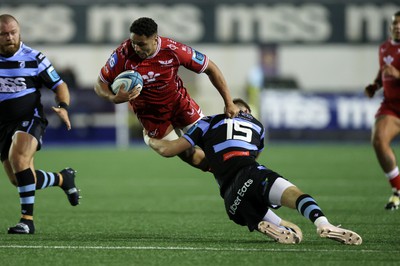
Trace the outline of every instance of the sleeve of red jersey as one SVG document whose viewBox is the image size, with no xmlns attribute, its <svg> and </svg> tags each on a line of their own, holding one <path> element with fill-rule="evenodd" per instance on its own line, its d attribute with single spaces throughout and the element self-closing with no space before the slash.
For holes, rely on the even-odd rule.
<svg viewBox="0 0 400 266">
<path fill-rule="evenodd" d="M 101 69 L 99 76 L 102 81 L 108 84 L 110 84 L 114 81 L 115 77 L 123 71 L 124 61 L 120 54 L 122 54 L 115 51 L 114 51 L 109 58 L 106 63 Z"/>
<path fill-rule="evenodd" d="M 177 47 L 179 48 L 174 51 L 179 59 L 182 66 L 197 73 L 202 73 L 206 69 L 208 65 L 209 59 L 206 55 L 198 51 L 191 47 L 181 44 L 178 43 Z"/>
</svg>

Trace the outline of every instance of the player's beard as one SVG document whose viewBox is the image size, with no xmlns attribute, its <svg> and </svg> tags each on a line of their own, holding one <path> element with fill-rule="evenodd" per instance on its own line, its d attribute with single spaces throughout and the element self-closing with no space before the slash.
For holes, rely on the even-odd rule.
<svg viewBox="0 0 400 266">
<path fill-rule="evenodd" d="M 0 54 L 1 54 L 6 57 L 8 57 L 12 56 L 17 52 L 20 47 L 20 37 L 17 38 L 17 39 L 6 44 L 2 46 L 1 51 L 0 49 Z"/>
</svg>

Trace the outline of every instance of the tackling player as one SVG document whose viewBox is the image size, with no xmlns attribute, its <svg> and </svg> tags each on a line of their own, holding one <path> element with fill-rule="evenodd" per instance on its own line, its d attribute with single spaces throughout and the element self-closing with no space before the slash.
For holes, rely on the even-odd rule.
<svg viewBox="0 0 400 266">
<path fill-rule="evenodd" d="M 60 186 L 65 192 L 71 205 L 79 205 L 79 193 L 74 182 L 75 170 L 68 168 L 63 169 L 60 173 L 48 172 L 41 170 L 35 170 L 34 163 L 34 156 L 37 150 L 40 150 L 44 133 L 48 123 L 45 117 L 40 99 L 41 95 L 39 89 L 44 86 L 52 90 L 58 103 L 58 107 L 53 107 L 54 111 L 66 125 L 68 130 L 72 127 L 67 112 L 70 99 L 68 87 L 61 79 L 48 59 L 41 53 L 27 46 L 21 41 L 19 24 L 15 18 L 8 14 L 2 14 L 0 18 L 0 155 L 5 170 L 10 180 L 18 189 L 21 207 L 21 218 L 17 225 L 8 229 L 8 234 L 33 234 L 35 230 L 33 219 L 33 212 L 36 190 L 52 186 Z"/>
<path fill-rule="evenodd" d="M 360 245 L 363 241 L 358 234 L 349 230 L 332 225 L 322 211 L 315 200 L 309 195 L 302 192 L 294 185 L 285 179 L 279 174 L 258 163 L 256 159 L 264 148 L 264 138 L 265 132 L 262 124 L 250 114 L 250 107 L 241 99 L 233 100 L 241 110 L 238 116 L 232 119 L 226 118 L 224 114 L 205 117 L 197 122 L 185 135 L 176 140 L 170 141 L 150 138 L 149 143 L 151 147 L 163 156 L 168 157 L 174 156 L 190 147 L 197 145 L 204 151 L 220 189 L 220 195 L 224 199 L 226 211 L 230 219 L 240 225 L 248 227 L 250 231 L 256 230 L 263 233 L 281 243 L 291 243 L 295 244 L 301 242 L 301 232 L 294 227 L 290 226 L 283 227 L 268 219 L 269 208 L 275 208 L 279 206 L 284 206 L 294 209 L 314 223 L 320 236 L 350 245 Z"/>
<path fill-rule="evenodd" d="M 376 91 L 383 87 L 383 92 L 384 98 L 375 116 L 375 123 L 372 132 L 372 144 L 380 165 L 388 180 L 393 191 L 393 193 L 385 207 L 388 210 L 394 210 L 399 208 L 400 202 L 400 175 L 396 157 L 390 145 L 392 141 L 400 132 L 400 10 L 393 15 L 390 29 L 391 37 L 380 46 L 379 51 L 379 64 L 380 68 L 373 84 L 368 85 L 365 89 L 365 93 L 369 98 L 373 97 Z"/>
<path fill-rule="evenodd" d="M 128 101 L 147 134 L 154 138 L 163 139 L 177 139 L 180 134 L 177 130 L 186 130 L 203 116 L 202 110 L 196 102 L 191 98 L 178 74 L 178 68 L 182 66 L 196 73 L 206 73 L 213 84 L 224 100 L 227 117 L 235 117 L 239 111 L 232 101 L 230 93 L 224 77 L 218 67 L 207 56 L 188 46 L 165 37 L 158 36 L 158 25 L 150 18 L 143 17 L 134 21 L 130 28 L 130 38 L 123 42 L 112 54 L 101 70 L 94 88 L 98 95 L 116 104 Z M 131 69 L 140 73 L 143 79 L 143 88 L 140 93 L 134 89 L 128 93 L 121 89 L 115 96 L 110 88 L 116 76 L 122 72 Z M 204 154 L 201 150 L 190 147 L 187 151 L 182 152 L 179 157 L 186 162 L 205 171 L 209 170 L 208 164 L 204 159 Z"/>
</svg>

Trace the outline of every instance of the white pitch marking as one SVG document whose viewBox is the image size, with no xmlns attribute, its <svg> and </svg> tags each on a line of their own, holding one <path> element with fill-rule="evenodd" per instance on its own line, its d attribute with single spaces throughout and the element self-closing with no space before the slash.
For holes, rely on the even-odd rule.
<svg viewBox="0 0 400 266">
<path fill-rule="evenodd" d="M 355 252 L 376 253 L 380 253 L 384 251 L 378 250 L 353 249 L 343 250 L 321 249 L 322 250 L 314 249 L 290 249 L 268 248 L 264 249 L 258 248 L 230 248 L 196 247 L 177 247 L 169 246 L 171 247 L 153 246 L 89 246 L 50 246 L 14 245 L 0 245 L 1 249 L 11 248 L 18 249 L 84 249 L 113 250 L 171 250 L 212 251 L 230 251 L 253 252 L 312 252 Z"/>
</svg>

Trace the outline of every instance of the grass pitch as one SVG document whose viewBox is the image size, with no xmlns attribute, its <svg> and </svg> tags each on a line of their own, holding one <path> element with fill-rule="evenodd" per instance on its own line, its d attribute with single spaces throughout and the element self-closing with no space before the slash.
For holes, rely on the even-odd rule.
<svg viewBox="0 0 400 266">
<path fill-rule="evenodd" d="M 36 168 L 57 172 L 68 165 L 78 170 L 77 181 L 83 198 L 79 206 L 71 207 L 60 188 L 50 188 L 36 193 L 35 217 L 36 235 L 6 235 L 7 228 L 18 221 L 20 208 L 16 188 L 9 184 L 4 172 L 0 170 L 0 265 L 4 265 L 215 265 L 398 265 L 400 250 L 400 211 L 389 212 L 383 208 L 390 194 L 390 188 L 379 168 L 372 149 L 369 144 L 352 145 L 348 144 L 277 144 L 267 146 L 260 159 L 262 163 L 286 177 L 301 189 L 315 198 L 331 222 L 355 231 L 363 237 L 363 244 L 359 246 L 347 246 L 319 237 L 313 225 L 296 211 L 282 208 L 276 212 L 283 217 L 299 225 L 305 235 L 300 245 L 286 245 L 278 244 L 256 232 L 251 233 L 244 227 L 238 226 L 228 219 L 215 182 L 211 174 L 193 169 L 176 158 L 162 158 L 145 146 L 121 150 L 110 148 L 84 148 L 46 147 L 36 155 Z"/>
</svg>

